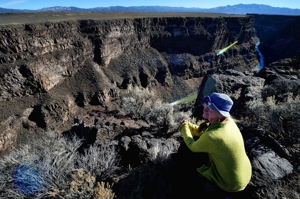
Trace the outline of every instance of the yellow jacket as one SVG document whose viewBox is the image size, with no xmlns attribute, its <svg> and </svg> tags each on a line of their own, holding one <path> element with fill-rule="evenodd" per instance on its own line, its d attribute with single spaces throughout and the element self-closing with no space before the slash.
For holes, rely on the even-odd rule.
<svg viewBox="0 0 300 199">
<path fill-rule="evenodd" d="M 243 138 L 236 124 L 230 117 L 221 123 L 215 123 L 201 132 L 198 131 L 198 126 L 190 123 L 185 123 L 181 125 L 180 130 L 186 144 L 192 152 L 207 152 L 210 160 L 208 165 L 204 165 L 198 168 L 197 171 L 204 176 L 215 183 L 224 190 L 230 192 L 236 192 L 245 189 L 251 178 L 252 172 L 251 164 L 245 150 Z M 194 141 L 193 136 L 200 136 L 198 140 Z"/>
</svg>

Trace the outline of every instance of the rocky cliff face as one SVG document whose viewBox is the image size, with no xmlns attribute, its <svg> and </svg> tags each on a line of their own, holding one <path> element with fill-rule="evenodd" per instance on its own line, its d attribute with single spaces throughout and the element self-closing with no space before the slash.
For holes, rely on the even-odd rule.
<svg viewBox="0 0 300 199">
<path fill-rule="evenodd" d="M 279 60 L 282 59 L 299 55 L 300 53 L 299 47 L 300 43 L 300 29 L 299 25 L 300 17 L 298 16 L 269 15 L 252 15 L 255 17 L 255 21 L 254 26 L 257 31 L 257 35 L 261 43 L 259 47 L 265 58 L 266 65 Z"/>
<path fill-rule="evenodd" d="M 1 88 L 1 100 L 8 100 L 16 95 L 22 96 L 47 91 L 72 76 L 91 59 L 99 65 L 101 71 L 103 66 L 108 68 L 112 60 L 116 60 L 124 56 L 153 48 L 159 54 L 166 53 L 162 56 L 168 64 L 176 65 L 179 60 L 193 58 L 204 68 L 208 65 L 217 68 L 255 67 L 257 63 L 253 45 L 254 33 L 252 18 L 207 18 L 150 18 L 101 21 L 89 20 L 70 22 L 28 24 L 11 27 L 1 27 L 1 54 L 0 61 L 6 84 L 17 81 L 19 85 L 9 89 Z M 236 40 L 240 43 L 225 57 L 215 57 L 214 53 Z M 19 79 L 13 81 L 12 76 Z M 238 55 L 234 60 L 232 55 Z M 182 56 L 182 59 L 175 56 Z M 32 82 L 29 86 L 27 82 Z"/>
<path fill-rule="evenodd" d="M 1 77 L 0 81 L 1 121 L 5 127 L 9 117 L 20 119 L 27 114 L 30 122 L 34 122 L 38 127 L 61 131 L 64 127 L 81 108 L 91 105 L 99 105 L 107 108 L 115 94 L 131 86 L 144 87 L 155 92 L 158 98 L 170 102 L 196 90 L 204 74 L 214 71 L 224 69 L 251 70 L 258 65 L 258 61 L 255 50 L 255 34 L 252 17 L 168 17 L 164 18 L 144 18 L 101 20 L 83 20 L 22 24 L 1 26 L 0 33 L 0 51 Z M 217 51 L 227 46 L 237 39 L 239 43 L 220 56 L 216 56 Z M 9 125 L 9 129 L 23 129 L 22 126 Z"/>
</svg>

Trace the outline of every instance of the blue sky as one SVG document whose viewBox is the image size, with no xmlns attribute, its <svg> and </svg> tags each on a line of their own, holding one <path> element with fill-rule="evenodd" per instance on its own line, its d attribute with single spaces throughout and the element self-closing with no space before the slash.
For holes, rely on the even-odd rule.
<svg viewBox="0 0 300 199">
<path fill-rule="evenodd" d="M 73 6 L 83 8 L 105 7 L 114 6 L 126 6 L 124 7 L 133 6 L 161 6 L 184 7 L 212 8 L 220 6 L 233 5 L 241 3 L 246 4 L 260 4 L 269 5 L 274 7 L 278 7 L 295 8 L 300 9 L 300 0 L 287 0 L 283 1 L 275 0 L 231 0 L 226 1 L 222 0 L 160 0 L 106 0 L 0 0 L 0 7 L 4 8 L 17 9 L 40 9 L 45 7 L 62 6 Z"/>
</svg>

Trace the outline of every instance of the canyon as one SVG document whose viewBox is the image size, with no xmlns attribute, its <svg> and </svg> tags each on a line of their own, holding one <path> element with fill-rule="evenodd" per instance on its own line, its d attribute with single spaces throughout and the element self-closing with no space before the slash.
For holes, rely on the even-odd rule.
<svg viewBox="0 0 300 199">
<path fill-rule="evenodd" d="M 168 131 L 162 136 L 154 134 L 148 124 L 141 120 L 136 121 L 128 117 L 120 117 L 118 104 L 114 101 L 123 93 L 130 92 L 130 88 L 141 88 L 153 93 L 158 102 L 170 103 L 198 91 L 198 98 L 193 106 L 194 117 L 201 115 L 200 101 L 204 95 L 212 91 L 231 92 L 236 104 L 233 108 L 233 115 L 238 117 L 243 114 L 243 104 L 248 101 L 262 98 L 261 89 L 278 79 L 296 89 L 288 91 L 298 96 L 299 76 L 299 68 L 290 66 L 288 61 L 299 54 L 299 18 L 290 16 L 254 15 L 237 15 L 206 13 L 94 13 L 29 13 L 1 14 L 0 31 L 0 140 L 1 154 L 18 145 L 30 141 L 34 136 L 53 131 L 62 134 L 74 132 L 92 143 L 103 143 L 103 137 L 107 138 L 111 132 L 118 131 L 123 132 L 113 140 L 123 144 L 117 144 L 128 164 L 138 167 L 143 163 L 154 162 L 160 151 L 153 155 L 153 148 L 145 148 L 143 143 L 148 142 L 150 146 L 159 145 L 162 149 L 169 144 L 174 148 L 174 160 L 188 155 L 180 146 L 180 134 Z M 272 192 L 267 188 L 270 183 L 280 187 L 281 179 L 292 175 L 297 178 L 298 167 L 296 159 L 290 159 L 286 149 L 298 151 L 297 145 L 283 147 L 280 142 L 267 135 L 263 129 L 256 128 L 249 131 L 244 129 L 245 143 L 254 168 L 253 180 L 247 194 L 257 195 L 252 198 L 264 198 Z M 256 48 L 260 41 L 259 47 L 265 59 L 265 66 L 260 72 L 257 68 L 260 64 L 260 58 Z M 217 57 L 218 51 L 237 41 L 235 45 Z M 119 176 L 113 179 L 117 185 L 121 186 L 124 180 Z M 278 97 L 286 98 L 287 93 L 279 93 Z M 140 158 L 145 152 L 147 158 Z M 132 135 L 132 131 L 139 132 Z"/>
<path fill-rule="evenodd" d="M 109 106 L 112 96 L 120 90 L 125 89 L 130 84 L 148 89 L 154 92 L 157 98 L 167 102 L 171 102 L 196 91 L 202 78 L 207 72 L 225 69 L 252 70 L 259 64 L 255 49 L 255 30 L 253 26 L 253 17 L 217 17 L 167 17 L 145 18 L 139 17 L 132 19 L 123 18 L 108 20 L 82 20 L 38 23 L 30 23 L 2 26 L 0 39 L 1 52 L 0 56 L 1 72 L 0 88 L 1 112 L 0 118 L 2 123 L 8 123 L 13 116 L 14 121 L 27 117 L 38 126 L 45 129 L 63 131 L 70 127 L 69 121 L 84 107 L 95 105 L 102 107 Z M 217 51 L 229 45 L 235 40 L 239 40 L 239 44 L 232 48 L 226 56 L 216 56 Z M 19 124 L 11 124 L 7 131 L 25 129 Z M 2 145 L 6 146 L 4 137 Z M 3 133 L 7 137 L 9 133 Z"/>
</svg>

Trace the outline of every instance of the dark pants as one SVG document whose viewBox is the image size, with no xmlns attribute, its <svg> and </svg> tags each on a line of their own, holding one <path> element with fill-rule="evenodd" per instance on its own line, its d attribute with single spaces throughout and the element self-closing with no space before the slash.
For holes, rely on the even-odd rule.
<svg viewBox="0 0 300 199">
<path fill-rule="evenodd" d="M 220 188 L 213 182 L 212 182 L 205 177 L 200 174 L 196 169 L 200 167 L 204 164 L 208 164 L 209 160 L 208 159 L 208 155 L 205 153 L 195 153 L 191 152 L 185 144 L 186 143 L 182 143 L 178 151 L 177 156 L 177 161 L 178 170 L 177 174 L 179 182 L 181 182 L 177 188 L 178 193 L 177 194 L 178 198 L 201 199 L 220 199 L 218 198 L 226 199 L 224 198 L 230 199 L 233 194 L 225 191 Z"/>
<path fill-rule="evenodd" d="M 213 182 L 209 180 L 208 179 L 197 172 L 196 174 L 197 178 L 197 183 L 199 186 L 201 190 L 201 194 L 200 194 L 199 198 L 216 199 L 231 199 L 233 194 L 225 191 L 219 187 Z"/>
</svg>

